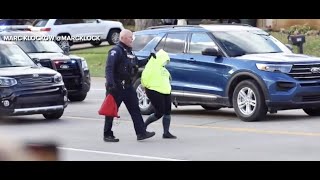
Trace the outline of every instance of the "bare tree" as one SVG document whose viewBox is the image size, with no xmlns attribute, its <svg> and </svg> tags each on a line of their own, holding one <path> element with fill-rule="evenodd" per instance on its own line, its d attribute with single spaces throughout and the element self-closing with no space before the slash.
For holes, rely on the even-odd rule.
<svg viewBox="0 0 320 180">
<path fill-rule="evenodd" d="M 159 25 L 160 23 L 160 19 L 135 19 L 135 31 L 143 30 L 151 26 Z"/>
</svg>

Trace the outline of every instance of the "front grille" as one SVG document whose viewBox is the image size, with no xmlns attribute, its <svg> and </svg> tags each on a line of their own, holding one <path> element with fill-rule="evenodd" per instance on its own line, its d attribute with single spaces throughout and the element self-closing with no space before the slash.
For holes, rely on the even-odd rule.
<svg viewBox="0 0 320 180">
<path fill-rule="evenodd" d="M 31 91 L 25 92 L 16 98 L 15 103 L 15 108 L 25 108 L 42 107 L 49 106 L 60 105 L 63 100 L 63 96 L 61 96 L 61 90 L 60 92 L 59 88 L 50 88 L 52 89 L 47 89 L 42 92 L 38 91 Z"/>
<path fill-rule="evenodd" d="M 320 64 L 294 64 L 291 70 L 288 74 L 289 75 L 295 79 L 301 81 L 315 81 L 320 80 L 320 72 L 312 72 L 311 69 L 314 68 L 320 68 Z"/>
<path fill-rule="evenodd" d="M 58 72 L 61 73 L 62 76 L 79 76 L 81 75 L 81 71 L 79 61 L 75 60 L 55 60 L 54 63 Z"/>
<path fill-rule="evenodd" d="M 53 77 L 30 77 L 28 78 L 22 78 L 19 80 L 22 85 L 40 85 L 51 84 L 55 83 L 53 81 Z"/>
</svg>

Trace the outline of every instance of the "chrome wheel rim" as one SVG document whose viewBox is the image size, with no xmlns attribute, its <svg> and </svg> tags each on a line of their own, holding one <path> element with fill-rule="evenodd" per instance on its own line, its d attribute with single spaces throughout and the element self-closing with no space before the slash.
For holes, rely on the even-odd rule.
<svg viewBox="0 0 320 180">
<path fill-rule="evenodd" d="M 119 39 L 119 35 L 121 35 L 117 32 L 116 32 L 112 34 L 111 39 L 113 43 L 118 43 Z"/>
<path fill-rule="evenodd" d="M 238 107 L 241 113 L 247 116 L 249 116 L 255 112 L 257 102 L 255 93 L 254 92 L 251 88 L 245 87 L 240 90 L 238 94 L 237 101 Z"/>
<path fill-rule="evenodd" d="M 137 90 L 136 91 L 139 102 L 139 107 L 142 109 L 147 109 L 151 104 L 151 103 L 146 94 L 144 89 L 141 84 L 137 87 Z"/>
</svg>

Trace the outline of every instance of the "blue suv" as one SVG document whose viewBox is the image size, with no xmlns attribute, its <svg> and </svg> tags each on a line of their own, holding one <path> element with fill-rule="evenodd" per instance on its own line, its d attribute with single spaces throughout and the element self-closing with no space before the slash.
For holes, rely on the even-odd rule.
<svg viewBox="0 0 320 180">
<path fill-rule="evenodd" d="M 200 25 L 198 26 L 166 26 L 154 27 L 134 33 L 134 42 L 133 49 L 138 58 L 147 57 L 151 51 L 156 51 L 163 49 L 170 54 L 171 62 L 166 66 L 172 76 L 172 101 L 175 106 L 192 105 L 199 105 L 208 110 L 217 110 L 224 107 L 229 108 L 234 108 L 237 115 L 242 121 L 251 121 L 262 120 L 268 112 L 275 113 L 279 110 L 302 109 L 310 116 L 320 116 L 320 58 L 299 54 L 295 54 L 285 45 L 261 29 L 245 25 Z M 140 82 L 140 74 L 136 77 L 135 86 L 139 100 L 140 111 L 144 114 L 151 114 L 154 108 L 146 96 Z"/>
</svg>

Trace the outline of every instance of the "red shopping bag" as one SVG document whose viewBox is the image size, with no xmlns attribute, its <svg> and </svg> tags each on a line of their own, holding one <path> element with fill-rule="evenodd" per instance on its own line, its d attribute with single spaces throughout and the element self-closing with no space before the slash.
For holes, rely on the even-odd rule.
<svg viewBox="0 0 320 180">
<path fill-rule="evenodd" d="M 118 114 L 118 107 L 113 96 L 110 94 L 108 94 L 100 108 L 98 112 L 99 114 L 100 115 L 114 117 L 120 118 L 120 116 Z"/>
</svg>

